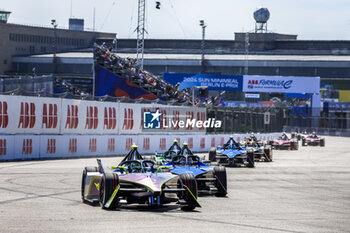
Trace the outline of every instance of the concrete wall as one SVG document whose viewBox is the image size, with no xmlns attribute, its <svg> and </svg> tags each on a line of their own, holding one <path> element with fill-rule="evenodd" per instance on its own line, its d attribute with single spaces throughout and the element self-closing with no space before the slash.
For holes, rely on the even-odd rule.
<svg viewBox="0 0 350 233">
<path fill-rule="evenodd" d="M 0 24 L 0 75 L 7 71 L 11 70 L 12 57 L 18 55 L 25 55 L 45 53 L 53 53 L 54 30 L 53 28 L 37 27 L 13 24 Z M 115 38 L 115 33 L 106 33 L 82 31 L 77 31 L 62 29 L 57 29 L 58 47 L 57 51 L 64 51 L 79 48 L 84 48 L 91 47 L 95 40 L 95 38 L 103 37 L 104 38 Z"/>
</svg>

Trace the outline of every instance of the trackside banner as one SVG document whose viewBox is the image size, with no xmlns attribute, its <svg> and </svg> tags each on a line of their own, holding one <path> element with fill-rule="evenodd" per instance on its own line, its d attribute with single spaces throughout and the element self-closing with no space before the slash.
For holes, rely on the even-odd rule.
<svg viewBox="0 0 350 233">
<path fill-rule="evenodd" d="M 163 79 L 168 82 L 174 85 L 180 83 L 179 89 L 184 89 L 191 88 L 194 86 L 201 86 L 206 87 L 210 90 L 242 91 L 242 84 L 243 76 L 237 75 L 229 75 L 207 74 L 198 74 L 176 73 L 163 73 Z"/>
<path fill-rule="evenodd" d="M 320 87 L 320 77 L 299 77 L 277 76 L 258 76 L 244 75 L 243 78 L 243 92 L 264 92 L 287 93 L 319 93 Z"/>
</svg>

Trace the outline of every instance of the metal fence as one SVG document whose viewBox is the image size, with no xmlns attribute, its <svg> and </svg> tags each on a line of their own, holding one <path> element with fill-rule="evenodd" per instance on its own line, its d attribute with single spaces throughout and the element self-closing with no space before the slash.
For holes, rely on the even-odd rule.
<svg viewBox="0 0 350 233">
<path fill-rule="evenodd" d="M 283 110 L 276 108 L 236 108 L 218 107 L 213 108 L 207 108 L 208 118 L 214 118 L 222 121 L 222 127 L 219 129 L 211 129 L 207 130 L 207 133 L 241 133 L 258 132 L 262 133 L 275 132 L 281 132 L 283 129 Z M 268 119 L 264 118 L 268 117 Z"/>
<path fill-rule="evenodd" d="M 288 116 L 285 120 L 284 131 L 291 132 L 302 132 L 306 131 L 306 132 L 310 133 L 314 131 L 319 134 L 339 136 L 350 136 L 350 112 L 334 112 L 332 113 L 322 113 L 320 117 L 304 116 Z"/>
</svg>

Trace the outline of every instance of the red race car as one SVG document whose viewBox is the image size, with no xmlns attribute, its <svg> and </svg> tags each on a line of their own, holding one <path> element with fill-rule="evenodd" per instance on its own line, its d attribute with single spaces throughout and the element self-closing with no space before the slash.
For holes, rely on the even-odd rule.
<svg viewBox="0 0 350 233">
<path fill-rule="evenodd" d="M 289 137 L 284 133 L 282 136 L 275 140 L 269 142 L 269 143 L 272 147 L 274 149 L 280 150 L 284 149 L 289 150 L 298 150 L 298 141 L 293 139 L 289 139 Z"/>
<path fill-rule="evenodd" d="M 302 137 L 302 146 L 319 146 L 324 147 L 325 145 L 325 138 L 318 137 L 316 134 L 317 133 L 311 133 L 313 134 Z"/>
</svg>

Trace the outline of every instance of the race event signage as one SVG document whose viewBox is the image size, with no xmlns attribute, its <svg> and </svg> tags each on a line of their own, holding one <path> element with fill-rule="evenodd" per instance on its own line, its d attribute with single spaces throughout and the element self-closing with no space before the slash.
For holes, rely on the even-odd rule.
<svg viewBox="0 0 350 233">
<path fill-rule="evenodd" d="M 320 77 L 292 77 L 284 76 L 286 77 L 278 76 L 255 76 L 245 75 L 243 79 L 243 92 L 264 92 L 287 93 L 319 93 L 320 85 Z"/>
<path fill-rule="evenodd" d="M 242 91 L 243 76 L 235 75 L 229 75 L 207 74 L 197 74 L 175 73 L 163 73 L 163 79 L 167 82 L 173 85 L 180 83 L 179 89 L 184 89 L 191 88 L 194 86 L 208 87 L 209 91 L 210 90 Z"/>
</svg>

